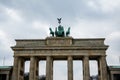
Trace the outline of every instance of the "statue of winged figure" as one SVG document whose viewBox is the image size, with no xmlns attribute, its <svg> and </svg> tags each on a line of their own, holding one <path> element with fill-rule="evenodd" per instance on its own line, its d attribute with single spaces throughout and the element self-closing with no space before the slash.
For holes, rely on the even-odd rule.
<svg viewBox="0 0 120 80">
<path fill-rule="evenodd" d="M 61 23 L 61 19 L 63 18 L 57 18 L 59 25 Z"/>
</svg>

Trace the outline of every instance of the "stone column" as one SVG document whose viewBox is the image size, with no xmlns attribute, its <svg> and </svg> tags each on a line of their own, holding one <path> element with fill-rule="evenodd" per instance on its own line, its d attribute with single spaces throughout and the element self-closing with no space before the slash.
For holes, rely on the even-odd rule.
<svg viewBox="0 0 120 80">
<path fill-rule="evenodd" d="M 99 60 L 100 62 L 99 58 L 97 61 L 98 65 L 98 80 L 102 80 L 100 78 L 100 64 Z"/>
<path fill-rule="evenodd" d="M 39 78 L 39 61 L 36 57 L 35 68 L 35 80 L 38 80 Z"/>
<path fill-rule="evenodd" d="M 49 56 L 47 56 L 46 67 L 46 80 L 53 80 L 53 61 L 51 57 Z"/>
<path fill-rule="evenodd" d="M 34 74 L 34 69 L 35 57 L 32 56 L 30 59 L 30 71 L 29 76 L 29 80 L 34 80 L 34 76 L 35 72 Z"/>
<path fill-rule="evenodd" d="M 89 57 L 88 56 L 84 56 L 83 61 L 83 80 L 90 80 L 90 76 L 89 65 Z"/>
<path fill-rule="evenodd" d="M 51 58 L 51 70 L 50 68 L 51 72 L 50 70 L 51 74 L 51 80 L 53 80 L 53 58 Z"/>
<path fill-rule="evenodd" d="M 23 58 L 19 58 L 18 63 L 18 80 L 24 80 L 24 59 Z"/>
<path fill-rule="evenodd" d="M 9 80 L 9 74 L 7 74 L 6 79 L 7 80 Z"/>
<path fill-rule="evenodd" d="M 73 80 L 73 59 L 70 55 L 68 58 L 68 80 Z"/>
<path fill-rule="evenodd" d="M 13 69 L 12 80 L 18 80 L 18 62 L 19 58 L 15 56 L 14 59 L 14 64 Z"/>
<path fill-rule="evenodd" d="M 99 64 L 100 70 L 99 74 L 100 72 L 100 80 L 108 80 L 107 77 L 108 77 L 107 70 L 107 69 L 106 56 L 101 56 L 99 59 Z"/>
<path fill-rule="evenodd" d="M 30 69 L 29 80 L 37 80 L 38 78 L 38 66 L 39 62 L 36 57 L 33 57 L 33 55 L 30 59 Z"/>
<path fill-rule="evenodd" d="M 111 76 L 111 80 L 114 80 L 114 77 L 112 73 Z"/>
</svg>

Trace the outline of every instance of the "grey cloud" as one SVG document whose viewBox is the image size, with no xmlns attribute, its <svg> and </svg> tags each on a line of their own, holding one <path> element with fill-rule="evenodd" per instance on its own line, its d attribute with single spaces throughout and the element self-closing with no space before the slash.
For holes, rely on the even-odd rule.
<svg viewBox="0 0 120 80">
<path fill-rule="evenodd" d="M 23 0 L 15 1 L 17 0 L 11 0 L 13 1 L 8 2 L 10 1 L 3 1 L 2 3 L 8 7 L 13 8 L 14 8 L 21 11 L 23 13 L 23 17 L 27 19 L 28 20 L 37 19 L 41 19 L 46 21 L 50 21 L 49 22 L 60 16 L 69 21 L 72 20 L 74 21 L 75 18 L 84 18 L 97 19 L 95 18 L 99 19 L 97 18 L 101 19 L 105 19 L 107 16 L 107 14 L 103 14 L 103 13 L 99 11 L 100 12 L 92 10 L 86 3 L 87 1 L 80 0 L 82 1 L 76 0 L 75 1 L 69 0 L 65 0 L 67 1 L 61 0 L 50 0 L 52 1 L 42 0 L 39 1 L 35 0 L 31 0 L 27 1 Z"/>
<path fill-rule="evenodd" d="M 111 39 L 110 40 L 108 36 L 112 33 L 115 32 L 120 32 L 120 15 L 119 17 L 120 12 L 120 8 L 116 8 L 113 12 L 106 13 L 99 9 L 97 10 L 92 9 L 87 3 L 88 0 L 63 0 L 18 0 L 1 0 L 0 3 L 0 11 L 3 13 L 0 13 L 0 30 L 5 32 L 7 36 L 6 38 L 7 40 L 12 42 L 12 45 L 8 45 L 10 44 L 8 43 L 5 45 L 1 43 L 4 42 L 4 39 L 1 39 L 0 42 L 0 53 L 1 51 L 0 58 L 0 62 L 2 61 L 2 57 L 4 56 L 8 56 L 7 57 L 6 63 L 12 64 L 8 62 L 8 60 L 12 62 L 13 62 L 13 53 L 10 47 L 14 45 L 15 43 L 14 39 L 30 39 L 35 38 L 39 39 L 40 38 L 44 38 L 48 36 L 47 31 L 49 31 L 49 27 L 55 28 L 58 25 L 56 17 L 62 17 L 62 25 L 65 26 L 65 29 L 70 26 L 71 28 L 71 36 L 74 38 L 97 38 L 102 37 L 106 38 L 106 44 L 110 46 L 108 49 L 107 54 L 108 55 L 107 59 L 109 64 L 118 64 L 117 60 L 113 57 L 111 55 L 116 55 L 118 56 L 120 51 L 119 46 L 120 48 L 119 42 L 119 38 Z M 5 8 L 16 10 L 18 11 L 19 15 L 18 15 L 21 19 L 22 21 L 17 20 L 19 21 L 13 19 L 8 16 L 10 15 L 5 14 Z M 39 23 L 37 29 L 33 24 L 34 21 L 41 22 Z M 4 48 L 6 49 L 8 50 L 4 50 Z"/>
</svg>

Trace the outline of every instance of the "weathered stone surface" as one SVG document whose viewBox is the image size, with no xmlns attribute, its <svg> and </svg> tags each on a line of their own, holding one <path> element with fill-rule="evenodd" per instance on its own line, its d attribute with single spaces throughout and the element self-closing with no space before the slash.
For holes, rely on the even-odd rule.
<svg viewBox="0 0 120 80">
<path fill-rule="evenodd" d="M 104 42 L 105 39 L 104 38 L 92 39 L 74 39 L 70 37 L 61 38 L 59 37 L 47 37 L 46 39 L 24 40 L 16 40 L 16 45 L 13 47 L 12 48 L 15 52 L 14 51 L 14 56 L 54 56 L 52 57 L 61 56 L 82 56 L 87 55 L 96 56 L 105 55 L 105 52 L 108 46 L 105 45 Z"/>
<path fill-rule="evenodd" d="M 24 40 L 20 39 L 18 40 L 16 40 L 16 47 L 24 47 L 28 46 L 26 47 L 33 46 L 31 47 L 38 46 L 44 46 L 46 42 L 44 39 L 22 39 Z"/>
<path fill-rule="evenodd" d="M 46 40 L 46 45 L 51 46 L 71 46 L 72 44 L 72 38 L 70 37 L 47 37 Z"/>
<path fill-rule="evenodd" d="M 92 47 L 90 46 L 95 47 L 93 46 L 98 47 L 105 47 L 106 45 L 104 43 L 105 38 L 104 40 L 104 38 L 100 38 L 86 39 L 74 39 L 71 37 L 63 37 L 65 38 L 61 37 L 48 37 L 45 39 L 30 39 L 32 40 L 26 39 L 20 40 L 16 40 L 16 45 L 13 47 L 34 47 L 38 46 L 36 47 L 41 46 L 75 46 L 88 47 Z"/>
<path fill-rule="evenodd" d="M 106 51 L 108 47 L 108 46 L 104 44 L 104 38 L 82 39 L 74 39 L 71 37 L 47 37 L 46 39 L 42 39 L 24 40 L 16 40 L 16 45 L 11 48 L 14 50 L 14 58 L 15 56 L 13 74 L 15 76 L 17 76 L 12 79 L 15 80 L 19 80 L 19 74 L 14 74 L 19 72 L 17 66 L 19 66 L 16 60 L 20 58 L 24 58 L 24 60 L 30 60 L 30 73 L 31 71 L 29 78 L 32 78 L 29 80 L 37 80 L 38 78 L 38 74 L 35 73 L 38 72 L 38 64 L 39 60 L 47 60 L 46 63 L 46 80 L 53 80 L 53 61 L 56 60 L 68 60 L 68 78 L 69 80 L 73 80 L 73 60 L 82 60 L 83 62 L 83 79 L 85 80 L 89 80 L 90 76 L 89 69 L 89 60 L 98 60 L 99 65 L 98 63 L 100 73 L 99 78 L 101 80 L 106 80 L 108 79 L 104 77 L 107 76 L 106 65 L 105 61 L 105 57 L 103 58 L 100 57 L 106 55 Z M 23 70 L 24 70 L 22 65 L 21 68 Z"/>
</svg>

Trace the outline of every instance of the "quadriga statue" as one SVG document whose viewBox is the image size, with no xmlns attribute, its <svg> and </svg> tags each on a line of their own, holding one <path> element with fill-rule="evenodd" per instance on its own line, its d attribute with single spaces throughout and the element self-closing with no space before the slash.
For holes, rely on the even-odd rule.
<svg viewBox="0 0 120 80">
<path fill-rule="evenodd" d="M 60 25 L 61 21 L 62 18 L 57 18 L 59 25 L 59 26 L 55 28 L 55 32 L 53 32 L 51 28 L 49 28 L 50 32 L 50 33 L 54 38 L 54 34 L 56 37 L 65 37 L 66 36 L 67 38 L 70 33 L 70 26 L 66 32 L 65 34 L 64 27 Z"/>
</svg>

